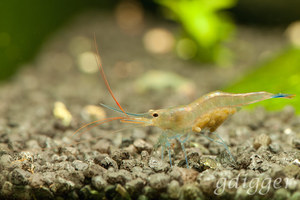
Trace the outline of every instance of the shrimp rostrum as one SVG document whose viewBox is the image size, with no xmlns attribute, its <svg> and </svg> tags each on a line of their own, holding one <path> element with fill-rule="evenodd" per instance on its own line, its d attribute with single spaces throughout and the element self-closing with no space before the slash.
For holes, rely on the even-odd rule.
<svg viewBox="0 0 300 200">
<path fill-rule="evenodd" d="M 258 92 L 234 94 L 235 93 L 227 93 L 219 91 L 212 92 L 201 97 L 190 104 L 173 107 L 165 109 L 151 110 L 143 114 L 137 114 L 126 112 L 124 110 L 114 96 L 106 78 L 103 68 L 101 64 L 97 45 L 95 45 L 97 54 L 96 58 L 98 63 L 100 73 L 108 90 L 119 108 L 118 109 L 102 104 L 101 105 L 107 108 L 123 113 L 126 117 L 118 117 L 110 118 L 93 122 L 86 125 L 77 130 L 76 132 L 89 125 L 97 123 L 97 125 L 114 120 L 119 120 L 125 123 L 135 123 L 144 126 L 153 126 L 158 127 L 164 131 L 159 138 L 158 142 L 156 146 L 161 146 L 162 158 L 164 154 L 164 148 L 168 149 L 170 164 L 172 167 L 172 163 L 170 151 L 170 139 L 177 139 L 180 143 L 184 154 L 187 167 L 189 167 L 184 144 L 187 140 L 190 133 L 199 133 L 205 131 L 212 133 L 229 117 L 239 110 L 240 107 L 246 105 L 273 98 L 292 98 L 294 95 L 284 94 L 274 94 L 266 92 Z M 220 139 L 218 141 L 206 136 L 210 140 L 218 143 L 224 145 L 229 155 L 234 159 L 224 141 L 217 135 Z"/>
</svg>

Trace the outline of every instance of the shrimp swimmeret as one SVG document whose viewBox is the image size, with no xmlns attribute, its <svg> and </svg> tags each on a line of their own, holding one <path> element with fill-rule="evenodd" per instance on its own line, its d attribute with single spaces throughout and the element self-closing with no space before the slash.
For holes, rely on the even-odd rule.
<svg viewBox="0 0 300 200">
<path fill-rule="evenodd" d="M 266 92 L 257 92 L 236 94 L 232 93 L 227 93 L 219 91 L 212 92 L 201 97 L 190 104 L 164 109 L 154 110 L 150 110 L 146 113 L 142 114 L 126 113 L 114 96 L 106 78 L 103 68 L 100 62 L 99 52 L 96 45 L 97 58 L 96 57 L 101 75 L 108 90 L 119 108 L 118 109 L 102 104 L 101 105 L 107 108 L 123 113 L 125 117 L 108 118 L 103 120 L 99 120 L 88 124 L 78 129 L 75 133 L 88 126 L 93 124 L 99 125 L 114 120 L 119 120 L 125 123 L 133 123 L 140 124 L 143 126 L 153 126 L 158 127 L 163 130 L 163 134 L 160 137 L 156 146 L 162 146 L 162 159 L 164 152 L 164 146 L 169 150 L 170 165 L 172 166 L 172 162 L 170 152 L 170 144 L 169 140 L 173 139 L 177 139 L 180 143 L 185 156 L 187 167 L 189 167 L 184 145 L 190 133 L 199 133 L 207 130 L 212 133 L 230 116 L 232 115 L 242 106 L 273 98 L 291 98 L 295 95 L 283 94 L 274 94 Z M 221 141 L 216 141 L 211 138 L 206 136 L 209 140 L 214 141 L 224 146 L 231 157 L 234 161 L 234 159 L 224 141 L 217 135 Z M 186 137 L 182 139 L 185 135 Z"/>
</svg>

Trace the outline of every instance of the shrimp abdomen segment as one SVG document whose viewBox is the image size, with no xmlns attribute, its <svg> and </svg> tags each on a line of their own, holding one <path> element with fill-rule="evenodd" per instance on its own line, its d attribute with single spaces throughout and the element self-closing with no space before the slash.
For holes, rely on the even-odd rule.
<svg viewBox="0 0 300 200">
<path fill-rule="evenodd" d="M 280 94 L 274 94 L 266 92 L 262 92 L 242 93 L 238 94 L 221 92 L 222 91 L 216 91 L 205 95 L 202 97 L 196 100 L 190 104 L 188 105 L 191 107 L 195 114 L 195 118 L 198 118 L 204 114 L 212 111 L 213 110 L 218 108 L 218 109 L 230 107 L 240 107 L 246 105 L 273 98 L 292 98 L 293 96 L 294 95 Z"/>
<path fill-rule="evenodd" d="M 193 125 L 192 130 L 196 132 L 201 132 L 201 130 L 207 129 L 211 132 L 213 132 L 230 116 L 237 112 L 237 108 L 235 107 L 223 107 L 225 108 L 220 108 L 212 110 L 202 115 L 196 119 Z"/>
<path fill-rule="evenodd" d="M 211 106 L 213 105 L 217 107 L 237 106 L 241 106 L 254 103 L 260 101 L 268 99 L 274 97 L 274 94 L 266 92 L 262 92 L 242 93 L 238 94 L 221 92 L 222 91 L 216 91 L 205 95 L 202 97 L 193 102 L 192 101 L 192 106 L 195 105 L 203 105 L 200 107 L 202 107 L 207 104 Z"/>
</svg>

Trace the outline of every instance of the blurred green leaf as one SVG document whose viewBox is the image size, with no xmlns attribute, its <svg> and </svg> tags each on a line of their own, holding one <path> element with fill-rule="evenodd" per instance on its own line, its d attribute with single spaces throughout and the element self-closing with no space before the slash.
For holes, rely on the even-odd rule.
<svg viewBox="0 0 300 200">
<path fill-rule="evenodd" d="M 198 46 L 198 55 L 201 60 L 206 61 L 214 61 L 220 64 L 228 58 L 228 53 L 224 52 L 227 50 L 222 43 L 226 40 L 232 32 L 234 28 L 234 26 L 229 19 L 225 14 L 221 14 L 220 11 L 225 9 L 230 8 L 235 4 L 236 0 L 156 0 L 159 4 L 168 8 L 175 16 L 175 20 L 181 23 L 183 27 L 186 32 L 191 38 L 197 42 Z"/>
<path fill-rule="evenodd" d="M 0 77 L 0 81 L 5 80 L 15 73 L 20 66 L 24 63 L 29 62 L 40 49 L 43 42 L 47 40 L 53 32 L 62 26 L 75 15 L 86 10 L 91 8 L 96 9 L 110 9 L 112 2 L 108 1 L 100 1 L 96 0 L 86 1 L 79 0 L 67 1 L 53 0 L 49 1 L 31 0 L 22 1 L 16 0 L 11 0 L 9 1 L 0 1 L 0 71 L 1 69 Z"/>
<path fill-rule="evenodd" d="M 291 47 L 278 55 L 274 58 L 264 63 L 254 71 L 250 73 L 243 78 L 239 81 L 225 89 L 225 91 L 230 92 L 237 93 L 248 92 L 265 91 L 275 93 L 281 93 L 294 94 L 297 96 L 293 99 L 274 99 L 261 102 L 260 105 L 264 106 L 270 110 L 276 110 L 281 109 L 285 106 L 289 104 L 294 106 L 296 110 L 296 113 L 300 114 L 300 97 L 299 99 L 300 91 L 300 48 Z M 256 106 L 257 104 L 248 106 L 251 107 Z"/>
</svg>

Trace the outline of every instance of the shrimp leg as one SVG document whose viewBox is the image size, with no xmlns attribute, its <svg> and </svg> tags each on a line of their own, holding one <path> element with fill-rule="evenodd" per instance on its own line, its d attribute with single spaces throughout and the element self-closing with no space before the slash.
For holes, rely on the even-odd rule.
<svg viewBox="0 0 300 200">
<path fill-rule="evenodd" d="M 172 164 L 171 153 L 171 145 L 169 141 L 168 142 L 168 138 L 165 142 L 165 145 L 168 150 L 169 159 L 171 168 L 172 168 Z"/>
<path fill-rule="evenodd" d="M 184 140 L 181 140 L 180 137 L 182 136 L 178 135 L 180 136 L 176 139 L 180 142 L 181 146 L 181 147 L 184 153 L 186 164 L 188 169 L 189 167 L 186 151 L 184 145 L 184 143 L 188 140 L 189 136 L 189 133 Z"/>
<path fill-rule="evenodd" d="M 160 145 L 161 147 L 161 160 L 165 159 L 164 158 L 164 152 L 165 146 L 167 150 L 168 148 L 168 153 L 170 162 L 170 166 L 172 167 L 171 150 L 171 144 L 168 140 L 173 138 L 171 137 L 166 136 L 169 134 L 166 132 L 164 133 L 160 136 L 158 141 L 156 145 L 154 147 L 155 149 L 159 147 Z"/>
<path fill-rule="evenodd" d="M 184 143 L 188 140 L 189 136 L 189 134 L 187 134 L 187 135 L 182 141 L 181 138 L 183 135 L 179 134 L 176 135 L 168 138 L 169 139 L 177 139 L 181 145 L 181 147 L 184 153 L 186 164 L 188 169 L 189 167 L 186 151 L 184 145 Z"/>
<path fill-rule="evenodd" d="M 215 132 L 211 133 L 215 135 L 221 140 L 221 144 L 220 142 L 221 145 L 222 143 L 225 148 L 227 152 L 230 156 L 231 158 L 234 162 L 235 164 L 236 162 L 236 161 L 234 157 L 231 153 L 228 146 L 227 145 L 225 141 L 224 143 L 224 140 Z"/>
<path fill-rule="evenodd" d="M 227 145 L 224 141 L 217 133 L 213 132 L 211 133 L 215 135 L 221 140 L 219 141 L 214 139 L 204 134 L 201 135 L 203 136 L 209 140 L 213 142 L 217 143 L 224 146 L 224 147 L 231 158 L 235 163 L 236 163 L 235 159 L 231 153 L 228 146 Z"/>
<path fill-rule="evenodd" d="M 161 145 L 161 160 L 165 159 L 164 158 L 164 145 Z"/>
</svg>

